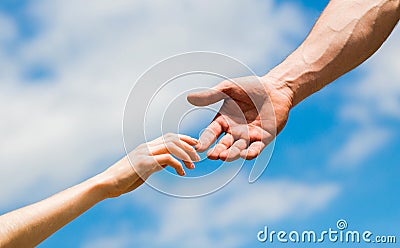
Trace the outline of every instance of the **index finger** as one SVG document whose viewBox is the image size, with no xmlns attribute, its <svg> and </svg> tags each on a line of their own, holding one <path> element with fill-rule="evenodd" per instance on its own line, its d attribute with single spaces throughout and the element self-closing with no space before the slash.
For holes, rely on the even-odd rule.
<svg viewBox="0 0 400 248">
<path fill-rule="evenodd" d="M 267 145 L 263 142 L 261 141 L 258 141 L 251 143 L 247 149 L 241 151 L 239 156 L 247 160 L 251 160 L 258 156 L 266 146 Z"/>
<path fill-rule="evenodd" d="M 197 145 L 199 143 L 198 140 L 187 135 L 178 134 L 178 138 L 183 141 L 192 146 Z"/>
<path fill-rule="evenodd" d="M 213 120 L 205 130 L 204 130 L 199 139 L 199 142 L 196 146 L 196 148 L 199 152 L 203 152 L 209 148 L 217 139 L 221 134 L 223 132 L 223 128 L 219 120 L 219 116 Z"/>
</svg>

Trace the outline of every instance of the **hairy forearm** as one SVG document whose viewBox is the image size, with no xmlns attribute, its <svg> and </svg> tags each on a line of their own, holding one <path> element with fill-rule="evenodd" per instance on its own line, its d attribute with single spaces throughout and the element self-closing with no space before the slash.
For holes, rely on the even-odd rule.
<svg viewBox="0 0 400 248">
<path fill-rule="evenodd" d="M 97 176 L 82 183 L 50 197 L 42 201 L 0 216 L 0 247 L 34 247 L 56 231 L 77 217 L 100 201 L 106 198 L 103 185 Z"/>
<path fill-rule="evenodd" d="M 356 67 L 368 58 L 379 48 L 389 35 L 399 20 L 400 14 L 400 0 L 332 0 L 321 15 L 308 36 L 302 44 L 286 59 L 280 64 L 269 72 L 266 77 L 282 83 L 287 88 L 292 102 L 292 106 L 294 106 L 310 95 L 319 90 L 337 78 Z"/>
</svg>

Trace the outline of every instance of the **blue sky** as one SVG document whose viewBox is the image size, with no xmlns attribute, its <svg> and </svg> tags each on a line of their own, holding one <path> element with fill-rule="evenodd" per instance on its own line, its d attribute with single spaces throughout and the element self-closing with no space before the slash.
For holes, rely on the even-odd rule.
<svg viewBox="0 0 400 248">
<path fill-rule="evenodd" d="M 0 106 L 3 120 L 0 124 L 0 178 L 5 186 L 0 191 L 0 211 L 5 212 L 41 199 L 81 181 L 101 171 L 123 155 L 123 147 L 121 129 L 124 103 L 134 82 L 145 70 L 158 61 L 174 54 L 195 50 L 209 50 L 228 54 L 248 64 L 258 75 L 262 75 L 288 55 L 305 37 L 327 1 L 290 0 L 284 1 L 221 1 L 210 9 L 209 4 L 176 2 L 170 4 L 154 1 L 86 1 L 42 1 L 1 1 L 0 6 L 0 85 Z M 400 78 L 398 61 L 400 34 L 398 26 L 385 45 L 365 64 L 334 82 L 293 109 L 287 126 L 277 139 L 271 161 L 261 178 L 254 184 L 246 183 L 251 166 L 246 166 L 232 182 L 215 194 L 195 199 L 179 199 L 166 196 L 144 185 L 136 191 L 118 198 L 102 202 L 48 239 L 39 247 L 293 247 L 310 247 L 308 244 L 262 244 L 257 241 L 256 235 L 265 225 L 276 230 L 322 230 L 334 227 L 338 219 L 345 219 L 353 230 L 368 230 L 381 235 L 396 235 L 400 243 L 399 222 L 399 169 Z M 195 135 L 208 124 L 208 118 L 194 124 L 190 134 Z M 341 246 L 359 247 L 355 245 L 323 243 L 320 247 Z M 205 167 L 216 166 L 216 162 L 205 163 Z M 387 243 L 381 247 L 395 247 Z"/>
</svg>

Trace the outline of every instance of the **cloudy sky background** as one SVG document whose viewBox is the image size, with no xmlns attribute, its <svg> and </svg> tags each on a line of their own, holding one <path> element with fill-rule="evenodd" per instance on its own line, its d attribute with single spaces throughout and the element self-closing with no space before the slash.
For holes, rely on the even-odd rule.
<svg viewBox="0 0 400 248">
<path fill-rule="evenodd" d="M 169 56 L 195 50 L 207 50 L 223 53 L 239 59 L 249 66 L 259 75 L 264 74 L 293 50 L 304 38 L 327 1 L 292 0 L 272 1 L 220 1 L 211 3 L 196 1 L 158 1 L 54 0 L 13 1 L 5 0 L 0 2 L 0 179 L 0 213 L 5 212 L 39 200 L 81 181 L 103 170 L 123 155 L 122 124 L 124 105 L 130 90 L 140 75 L 152 65 Z M 233 182 L 215 194 L 195 199 L 179 199 L 166 196 L 145 185 L 133 193 L 101 203 L 43 243 L 40 247 L 266 247 L 256 241 L 256 233 L 266 225 L 275 230 L 322 230 L 335 227 L 337 219 L 346 219 L 352 229 L 369 230 L 382 235 L 397 235 L 400 242 L 398 227 L 400 216 L 398 205 L 399 186 L 400 108 L 400 32 L 398 26 L 387 42 L 369 61 L 302 103 L 292 111 L 288 125 L 277 140 L 272 160 L 263 176 L 254 184 L 246 183 L 250 168 L 246 166 Z M 208 124 L 209 118 L 195 124 L 190 134 L 195 135 Z M 285 246 L 274 243 L 267 246 Z"/>
</svg>

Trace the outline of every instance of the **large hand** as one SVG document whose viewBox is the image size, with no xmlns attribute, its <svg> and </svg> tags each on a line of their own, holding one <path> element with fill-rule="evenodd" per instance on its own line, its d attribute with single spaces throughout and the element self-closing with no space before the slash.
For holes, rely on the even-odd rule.
<svg viewBox="0 0 400 248">
<path fill-rule="evenodd" d="M 283 128 L 287 122 L 289 111 L 292 106 L 291 96 L 287 88 L 273 80 L 266 77 L 257 77 L 253 76 L 224 81 L 211 89 L 196 93 L 192 93 L 188 95 L 188 101 L 194 105 L 199 106 L 205 106 L 224 100 L 223 104 L 217 115 L 207 128 L 201 135 L 196 149 L 200 152 L 207 150 L 218 138 L 222 133 L 226 133 L 214 147 L 208 151 L 207 156 L 211 159 L 219 159 L 227 161 L 232 161 L 241 157 L 247 159 L 252 159 L 259 155 L 264 148 L 268 145 Z"/>
</svg>

